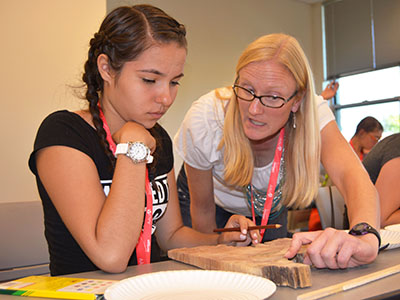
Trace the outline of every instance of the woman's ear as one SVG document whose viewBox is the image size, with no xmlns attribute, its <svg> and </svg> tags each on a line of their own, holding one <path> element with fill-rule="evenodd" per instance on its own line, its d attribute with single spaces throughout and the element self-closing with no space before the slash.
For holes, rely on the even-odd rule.
<svg viewBox="0 0 400 300">
<path fill-rule="evenodd" d="M 301 92 L 297 94 L 294 100 L 294 104 L 292 106 L 291 110 L 294 114 L 295 113 L 297 112 L 299 108 L 301 103 L 303 100 L 305 93 L 306 92 Z"/>
<path fill-rule="evenodd" d="M 104 54 L 100 54 L 97 59 L 97 67 L 100 74 L 104 82 L 111 84 L 113 77 L 111 68 L 109 64 L 109 60 L 108 56 Z"/>
</svg>

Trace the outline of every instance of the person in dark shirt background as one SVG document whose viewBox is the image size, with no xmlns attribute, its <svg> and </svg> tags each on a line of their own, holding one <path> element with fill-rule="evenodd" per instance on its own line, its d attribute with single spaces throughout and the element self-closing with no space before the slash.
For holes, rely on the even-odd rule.
<svg viewBox="0 0 400 300">
<path fill-rule="evenodd" d="M 396 224 L 400 224 L 400 133 L 396 133 L 385 138 L 372 148 L 363 161 L 365 167 L 369 174 L 371 179 L 375 186 L 379 194 L 381 210 L 381 226 L 382 228 L 388 225 Z"/>
</svg>

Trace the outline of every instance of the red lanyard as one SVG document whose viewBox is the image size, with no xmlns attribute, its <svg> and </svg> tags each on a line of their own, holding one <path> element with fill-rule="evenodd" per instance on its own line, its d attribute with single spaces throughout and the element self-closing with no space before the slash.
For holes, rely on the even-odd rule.
<svg viewBox="0 0 400 300">
<path fill-rule="evenodd" d="M 279 172 L 281 159 L 283 150 L 283 146 L 285 129 L 281 128 L 279 137 L 274 156 L 274 159 L 272 164 L 270 177 L 267 190 L 262 219 L 261 221 L 261 225 L 266 225 L 270 214 L 272 204 L 275 190 L 277 183 Z M 252 186 L 250 183 L 251 194 L 251 198 L 252 212 L 253 222 L 255 223 L 254 203 Z M 265 233 L 265 229 L 260 230 L 261 238 L 262 239 Z"/>
<path fill-rule="evenodd" d="M 152 220 L 153 200 L 153 195 L 148 176 L 148 171 L 146 167 L 145 189 L 146 191 L 146 207 L 145 220 L 142 231 L 139 238 L 138 242 L 136 246 L 137 264 L 146 264 L 150 263 L 151 245 Z M 114 154 L 116 149 L 116 145 L 112 138 L 111 133 L 100 105 L 99 106 L 99 115 L 103 122 L 103 127 L 106 132 L 106 138 L 110 146 L 110 149 Z"/>
<path fill-rule="evenodd" d="M 137 262 L 139 265 L 146 264 L 150 263 L 151 245 L 152 220 L 153 200 L 153 196 L 150 184 L 148 177 L 148 172 L 146 167 L 146 207 L 145 222 L 136 247 Z"/>
</svg>

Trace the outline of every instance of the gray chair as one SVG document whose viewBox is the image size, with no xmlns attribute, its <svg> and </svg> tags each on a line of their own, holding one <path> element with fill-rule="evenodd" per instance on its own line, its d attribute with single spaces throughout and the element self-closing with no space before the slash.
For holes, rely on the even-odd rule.
<svg viewBox="0 0 400 300">
<path fill-rule="evenodd" d="M 344 221 L 345 203 L 344 199 L 340 193 L 336 186 L 327 186 L 323 187 L 320 187 L 315 203 L 319 213 L 322 227 L 324 229 L 328 227 L 332 227 L 338 229 L 344 229 L 343 222 Z"/>
<path fill-rule="evenodd" d="M 42 205 L 40 201 L 31 201 L 29 202 L 10 202 L 0 203 L 0 282 L 31 275 L 40 275 L 49 273 L 49 259 L 47 243 L 44 236 L 44 222 Z"/>
</svg>

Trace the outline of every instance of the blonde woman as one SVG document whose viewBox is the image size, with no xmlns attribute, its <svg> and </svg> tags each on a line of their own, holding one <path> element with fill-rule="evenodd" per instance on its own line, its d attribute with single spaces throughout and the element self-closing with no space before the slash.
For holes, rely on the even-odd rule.
<svg viewBox="0 0 400 300">
<path fill-rule="evenodd" d="M 177 180 L 184 221 L 189 222 L 188 214 L 184 204 L 190 202 L 190 214 L 192 226 L 201 232 L 209 232 L 214 227 L 223 225 L 231 214 L 241 214 L 253 219 L 257 224 L 274 223 L 283 224 L 281 228 L 262 232 L 264 241 L 288 236 L 286 228 L 288 207 L 299 208 L 308 206 L 317 195 L 320 161 L 345 198 L 349 211 L 352 235 L 330 228 L 324 231 L 294 234 L 292 245 L 286 256 L 293 257 L 302 244 L 309 244 L 306 262 L 321 268 L 344 268 L 371 262 L 376 258 L 380 241 L 379 233 L 373 228 L 379 228 L 379 203 L 376 191 L 357 157 L 339 131 L 328 105 L 322 98 L 315 95 L 312 73 L 304 52 L 296 39 L 284 34 L 271 34 L 258 39 L 248 46 L 239 59 L 236 69 L 236 78 L 232 87 L 215 90 L 195 101 L 186 116 L 174 140 L 175 148 L 184 160 L 184 167 Z"/>
</svg>

